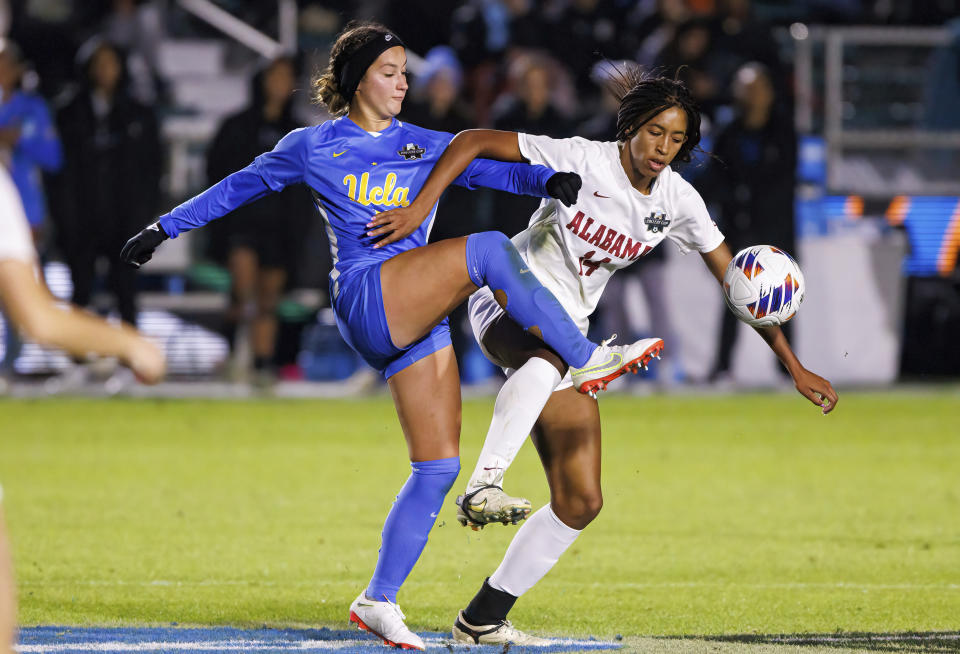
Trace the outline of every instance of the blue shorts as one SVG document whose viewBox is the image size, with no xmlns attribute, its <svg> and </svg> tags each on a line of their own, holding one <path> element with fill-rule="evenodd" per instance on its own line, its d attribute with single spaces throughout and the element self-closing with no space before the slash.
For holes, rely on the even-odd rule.
<svg viewBox="0 0 960 654">
<path fill-rule="evenodd" d="M 398 348 L 392 341 L 384 312 L 380 276 L 381 262 L 340 276 L 337 281 L 338 291 L 332 303 L 338 328 L 346 343 L 386 379 L 416 362 L 451 344 L 449 321 L 446 317 L 426 335 L 406 347 Z"/>
</svg>

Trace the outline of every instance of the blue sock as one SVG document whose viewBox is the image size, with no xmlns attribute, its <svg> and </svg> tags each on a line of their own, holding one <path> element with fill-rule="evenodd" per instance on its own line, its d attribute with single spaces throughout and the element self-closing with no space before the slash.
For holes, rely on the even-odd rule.
<svg viewBox="0 0 960 654">
<path fill-rule="evenodd" d="M 398 590 L 413 568 L 427 542 L 429 532 L 434 524 L 445 497 L 458 475 L 460 468 L 459 456 L 437 460 L 411 463 L 412 473 L 397 496 L 394 504 L 385 521 L 376 569 L 367 589 L 367 597 L 377 601 L 388 600 L 395 603 Z"/>
<path fill-rule="evenodd" d="M 551 292 L 545 288 L 529 270 L 511 241 L 501 232 L 484 232 L 468 235 L 466 249 L 467 267 L 472 280 L 479 286 L 487 285 L 496 297 L 502 293 L 506 296 L 505 311 L 522 327 L 538 336 L 555 350 L 570 366 L 583 367 L 597 346 L 585 337 Z"/>
</svg>

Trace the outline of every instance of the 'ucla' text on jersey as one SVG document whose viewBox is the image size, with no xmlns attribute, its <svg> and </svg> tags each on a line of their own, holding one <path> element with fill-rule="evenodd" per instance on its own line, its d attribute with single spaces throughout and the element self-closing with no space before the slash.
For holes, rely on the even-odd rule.
<svg viewBox="0 0 960 654">
<path fill-rule="evenodd" d="M 361 175 L 358 194 L 357 177 L 353 174 L 349 174 L 344 177 L 343 183 L 348 186 L 348 194 L 350 198 L 364 205 L 374 204 L 379 206 L 398 207 L 405 207 L 410 205 L 408 198 L 409 187 L 397 186 L 397 174 L 389 173 L 383 186 L 373 186 L 368 188 L 370 173 L 365 172 Z"/>
<path fill-rule="evenodd" d="M 379 249 L 372 248 L 376 240 L 366 236 L 367 224 L 376 213 L 409 205 L 421 189 L 434 165 L 452 138 L 453 134 L 428 130 L 393 119 L 389 127 L 378 133 L 367 132 L 346 116 L 315 126 L 295 130 L 286 135 L 273 150 L 258 156 L 250 166 L 229 176 L 202 194 L 180 205 L 158 221 L 171 238 L 183 231 L 200 226 L 266 194 L 296 183 L 304 183 L 310 187 L 317 207 L 326 224 L 334 266 L 330 276 L 332 295 L 337 296 L 340 278 L 354 270 L 378 263 L 406 250 L 426 244 L 436 214 L 436 205 L 419 229 L 405 238 Z M 517 193 L 544 197 L 546 182 L 556 171 L 541 165 L 515 164 L 479 159 L 473 161 L 454 183 L 471 189 L 480 186 Z"/>
</svg>

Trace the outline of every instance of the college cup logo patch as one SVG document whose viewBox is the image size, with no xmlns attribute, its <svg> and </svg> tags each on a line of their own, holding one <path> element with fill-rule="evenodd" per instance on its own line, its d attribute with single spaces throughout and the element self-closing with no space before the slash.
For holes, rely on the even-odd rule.
<svg viewBox="0 0 960 654">
<path fill-rule="evenodd" d="M 651 212 L 650 216 L 644 219 L 644 222 L 647 226 L 648 230 L 654 233 L 661 233 L 668 227 L 671 221 L 667 219 L 665 213 L 659 213 Z"/>
<path fill-rule="evenodd" d="M 398 151 L 398 154 L 408 161 L 413 160 L 421 159 L 425 151 L 425 149 L 413 143 L 408 143 L 404 148 Z"/>
</svg>

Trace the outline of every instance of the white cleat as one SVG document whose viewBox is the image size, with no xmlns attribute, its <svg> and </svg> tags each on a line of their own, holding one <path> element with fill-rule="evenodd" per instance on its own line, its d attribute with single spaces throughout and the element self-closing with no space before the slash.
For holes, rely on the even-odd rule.
<svg viewBox="0 0 960 654">
<path fill-rule="evenodd" d="M 637 373 L 641 368 L 646 370 L 649 362 L 654 358 L 659 359 L 664 347 L 663 339 L 656 338 L 648 338 L 623 346 L 613 346 L 609 345 L 616 337 L 615 333 L 611 338 L 603 341 L 596 349 L 587 363 L 583 368 L 570 367 L 571 377 L 575 389 L 596 399 L 599 391 L 605 390 L 609 382 L 628 372 Z"/>
<path fill-rule="evenodd" d="M 504 620 L 498 624 L 477 626 L 469 624 L 464 618 L 463 611 L 460 611 L 452 629 L 454 640 L 459 643 L 474 645 L 505 645 L 528 646 L 545 646 L 553 644 L 551 641 L 533 636 L 520 631 L 513 627 L 509 620 Z"/>
<path fill-rule="evenodd" d="M 530 501 L 524 498 L 513 497 L 506 494 L 500 486 L 494 485 L 487 485 L 457 497 L 457 519 L 462 526 L 469 526 L 475 531 L 482 529 L 487 524 L 499 522 L 505 525 L 518 523 L 528 517 L 532 509 Z"/>
<path fill-rule="evenodd" d="M 404 649 L 412 649 L 425 650 L 424 641 L 416 634 L 409 630 L 404 621 L 405 617 L 398 605 L 388 601 L 376 601 L 367 599 L 364 591 L 351 603 L 349 620 L 357 625 L 359 629 L 367 631 L 378 637 L 387 645 Z"/>
</svg>

